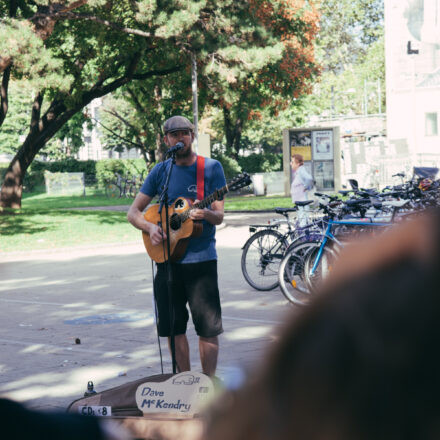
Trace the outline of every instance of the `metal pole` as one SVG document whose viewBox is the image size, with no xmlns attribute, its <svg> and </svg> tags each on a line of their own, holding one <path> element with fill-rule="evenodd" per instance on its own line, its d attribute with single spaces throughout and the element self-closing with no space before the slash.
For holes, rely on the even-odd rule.
<svg viewBox="0 0 440 440">
<path fill-rule="evenodd" d="M 334 90 L 334 86 L 331 86 L 331 115 L 334 116 L 335 114 L 335 103 Z"/>
<path fill-rule="evenodd" d="M 193 121 L 195 129 L 195 139 L 193 144 L 195 152 L 198 153 L 198 98 L 197 75 L 197 70 L 196 57 L 194 52 L 191 52 L 192 80 L 193 107 Z"/>
<path fill-rule="evenodd" d="M 364 114 L 367 115 L 368 113 L 368 105 L 367 88 L 367 81 L 365 78 L 364 83 Z"/>
<path fill-rule="evenodd" d="M 377 80 L 378 94 L 378 109 L 380 115 L 382 113 L 381 98 L 381 88 L 380 79 Z"/>
</svg>

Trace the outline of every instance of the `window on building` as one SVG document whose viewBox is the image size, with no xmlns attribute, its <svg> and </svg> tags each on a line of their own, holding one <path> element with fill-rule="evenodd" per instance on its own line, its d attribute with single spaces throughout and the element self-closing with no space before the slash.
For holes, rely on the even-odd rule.
<svg viewBox="0 0 440 440">
<path fill-rule="evenodd" d="M 438 119 L 437 114 L 438 113 L 435 112 L 431 113 L 426 113 L 425 116 L 425 135 L 428 136 L 437 136 L 438 134 Z"/>
</svg>

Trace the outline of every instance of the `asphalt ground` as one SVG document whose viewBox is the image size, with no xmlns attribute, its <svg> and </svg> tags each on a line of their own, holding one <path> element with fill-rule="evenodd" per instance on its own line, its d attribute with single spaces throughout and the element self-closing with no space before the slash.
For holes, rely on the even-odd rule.
<svg viewBox="0 0 440 440">
<path fill-rule="evenodd" d="M 152 265 L 139 236 L 139 241 L 133 243 L 8 254 L 0 257 L 0 352 L 0 395 L 26 403 L 28 407 L 44 409 L 64 409 L 74 400 L 82 396 L 90 379 L 98 392 L 139 378 L 161 373 L 161 360 L 155 328 L 152 298 Z M 276 338 L 286 312 L 292 309 L 279 290 L 259 292 L 251 288 L 243 278 L 240 264 L 241 248 L 249 236 L 248 224 L 265 223 L 277 215 L 272 213 L 226 213 L 224 223 L 217 233 L 217 248 L 219 256 L 219 280 L 225 332 L 220 336 L 220 351 L 217 375 L 228 385 L 240 380 L 240 372 L 250 373 L 265 358 L 268 347 Z M 188 332 L 191 350 L 192 370 L 201 371 L 195 332 L 190 321 Z M 161 339 L 164 373 L 172 372 L 165 339 Z"/>
</svg>

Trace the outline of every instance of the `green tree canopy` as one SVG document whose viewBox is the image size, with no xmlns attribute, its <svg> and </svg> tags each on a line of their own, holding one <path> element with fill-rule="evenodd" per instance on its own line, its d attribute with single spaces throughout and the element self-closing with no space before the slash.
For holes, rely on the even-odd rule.
<svg viewBox="0 0 440 440">
<path fill-rule="evenodd" d="M 349 114 L 377 113 L 385 110 L 385 58 L 383 21 L 384 7 L 383 0 L 344 0 L 340 1 L 331 0 L 321 3 L 321 15 L 320 30 L 316 41 L 317 51 L 317 58 L 322 66 L 323 71 L 319 81 L 314 85 L 312 94 L 306 98 L 307 114 L 312 115 L 320 115 L 327 116 L 341 114 Z"/>
<path fill-rule="evenodd" d="M 256 28 L 262 37 L 264 44 L 256 42 L 255 48 L 245 55 L 231 46 L 230 51 L 236 61 L 241 60 L 249 67 L 245 70 L 239 65 L 226 76 L 221 74 L 221 65 L 216 66 L 216 58 L 206 64 L 204 72 L 208 86 L 207 91 L 210 104 L 222 110 L 224 134 L 227 153 L 237 158 L 240 150 L 243 131 L 250 120 L 261 120 L 263 110 L 273 118 L 277 117 L 280 111 L 289 107 L 293 100 L 311 91 L 311 80 L 320 72 L 314 56 L 314 40 L 317 30 L 318 12 L 313 1 L 308 2 L 292 0 L 255 0 L 250 2 L 249 15 L 254 14 L 259 24 Z"/>
<path fill-rule="evenodd" d="M 0 204 L 5 207 L 20 207 L 23 177 L 32 160 L 68 121 L 94 99 L 104 96 L 135 81 L 144 81 L 178 72 L 189 72 L 191 54 L 195 53 L 201 68 L 217 76 L 216 80 L 206 84 L 210 91 L 212 85 L 232 83 L 244 76 L 243 72 L 261 70 L 265 59 L 271 60 L 280 59 L 281 50 L 280 35 L 276 38 L 270 33 L 270 26 L 259 17 L 259 2 L 255 0 L 255 7 L 250 9 L 249 2 L 232 0 L 167 1 L 155 0 L 80 0 L 74 1 L 60 0 L 56 3 L 40 0 L 30 1 L 11 0 L 2 4 L 0 21 L 7 43 L 0 48 L 0 73 L 2 77 L 1 123 L 8 114 L 9 77 L 42 79 L 34 83 L 33 100 L 27 135 L 10 165 L 2 187 Z M 276 3 L 290 3 L 283 0 L 266 2 L 275 7 L 270 16 L 277 17 L 280 10 Z M 276 20 L 281 25 L 290 25 L 286 17 Z M 46 61 L 40 65 L 34 61 L 41 55 Z M 149 88 L 150 99 L 154 94 Z M 178 111 L 186 110 L 183 105 Z M 277 33 L 282 34 L 281 26 Z"/>
</svg>

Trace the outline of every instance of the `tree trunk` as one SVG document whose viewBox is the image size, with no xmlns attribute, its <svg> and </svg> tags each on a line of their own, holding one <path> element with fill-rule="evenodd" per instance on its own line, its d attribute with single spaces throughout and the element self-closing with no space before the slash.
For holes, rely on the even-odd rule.
<svg viewBox="0 0 440 440">
<path fill-rule="evenodd" d="M 234 129 L 235 133 L 233 145 L 233 149 L 236 160 L 239 156 L 239 153 L 241 140 L 243 129 L 243 121 L 241 118 L 237 118 Z"/>
<path fill-rule="evenodd" d="M 144 160 L 147 166 L 149 164 L 149 160 L 147 154 L 146 149 L 141 149 L 141 153 Z"/>
<path fill-rule="evenodd" d="M 40 118 L 41 107 L 43 99 L 42 95 L 38 93 L 33 105 L 31 121 L 31 129 L 27 137 L 8 167 L 1 189 L 0 196 L 0 207 L 17 209 L 21 207 L 21 202 L 24 177 L 28 168 L 38 153 L 53 136 L 76 112 L 76 110 L 66 111 L 63 103 L 54 101 L 44 116 Z M 62 114 L 62 117 L 56 117 Z"/>
<path fill-rule="evenodd" d="M 2 80 L 0 88 L 0 126 L 2 125 L 6 117 L 8 109 L 8 89 L 11 69 L 11 65 L 3 72 L 2 79 Z"/>
<path fill-rule="evenodd" d="M 237 160 L 239 156 L 240 145 L 243 129 L 244 122 L 244 118 L 240 116 L 236 117 L 235 123 L 232 118 L 230 110 L 223 106 L 224 124 L 226 140 L 226 150 L 227 154 L 230 154 L 233 158 Z"/>
<path fill-rule="evenodd" d="M 0 126 L 2 125 L 7 114 L 8 108 L 8 89 L 11 71 L 12 65 L 12 59 L 6 56 L 2 63 L 4 65 L 0 67 L 0 72 L 3 72 L 1 85 L 0 88 Z M 18 5 L 16 0 L 10 0 L 9 7 L 9 18 L 15 18 L 17 11 Z"/>
<path fill-rule="evenodd" d="M 45 114 L 40 118 L 42 95 L 38 95 L 34 102 L 31 120 L 31 129 L 26 139 L 9 166 L 0 193 L 0 207 L 7 208 L 20 208 L 25 173 L 37 154 L 64 124 L 73 116 L 96 98 L 101 97 L 113 91 L 126 84 L 133 79 L 146 79 L 150 77 L 170 74 L 180 70 L 182 66 L 177 66 L 159 71 L 154 70 L 139 74 L 133 74 L 141 55 L 140 51 L 131 59 L 125 75 L 118 78 L 103 86 L 105 78 L 101 80 L 90 89 L 83 93 L 75 107 L 67 109 L 63 100 L 57 98 L 53 100 Z"/>
<path fill-rule="evenodd" d="M 231 117 L 231 113 L 229 109 L 225 107 L 223 107 L 224 127 L 225 131 L 226 143 L 226 154 L 230 154 L 235 158 L 233 159 L 237 159 L 237 158 L 233 152 L 233 146 L 235 137 L 235 133 L 233 127 L 232 119 Z"/>
<path fill-rule="evenodd" d="M 6 172 L 4 181 L 1 188 L 0 199 L 0 207 L 17 209 L 21 208 L 21 203 L 24 177 L 28 168 L 38 151 L 30 142 L 25 142 L 12 160 Z"/>
<path fill-rule="evenodd" d="M 158 131 L 156 135 L 156 144 L 154 152 L 153 150 L 154 158 L 155 159 L 163 160 L 164 156 L 164 153 L 162 141 L 162 137 L 160 133 L 160 131 Z"/>
</svg>

